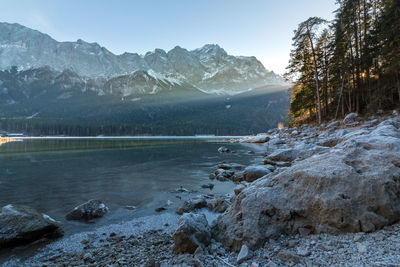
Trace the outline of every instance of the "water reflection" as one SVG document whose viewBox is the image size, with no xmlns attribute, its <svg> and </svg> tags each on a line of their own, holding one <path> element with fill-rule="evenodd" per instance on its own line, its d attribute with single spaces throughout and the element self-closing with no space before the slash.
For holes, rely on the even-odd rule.
<svg viewBox="0 0 400 267">
<path fill-rule="evenodd" d="M 66 222 L 63 217 L 71 208 L 90 199 L 100 199 L 107 203 L 113 212 L 96 225 L 105 224 L 148 214 L 154 213 L 154 207 L 165 204 L 169 199 L 175 205 L 179 205 L 179 200 L 170 192 L 180 186 L 198 191 L 198 194 L 205 193 L 210 193 L 209 189 L 202 189 L 200 185 L 210 182 L 208 174 L 214 170 L 217 164 L 223 160 L 230 162 L 247 163 L 250 159 L 239 153 L 235 154 L 219 154 L 216 149 L 223 144 L 234 150 L 244 149 L 240 144 L 228 144 L 220 140 L 68 140 L 58 139 L 56 140 L 26 140 L 22 142 L 7 143 L 0 147 L 0 205 L 4 206 L 10 203 L 29 205 L 58 219 L 63 221 L 70 232 L 81 230 L 86 230 L 92 226 L 79 223 Z M 226 193 L 232 191 L 233 184 L 217 182 L 213 192 Z M 136 212 L 128 211 L 121 208 L 128 205 L 140 207 Z"/>
<path fill-rule="evenodd" d="M 0 146 L 1 146 L 7 143 L 17 141 L 14 139 L 10 138 L 6 138 L 0 137 Z"/>
</svg>

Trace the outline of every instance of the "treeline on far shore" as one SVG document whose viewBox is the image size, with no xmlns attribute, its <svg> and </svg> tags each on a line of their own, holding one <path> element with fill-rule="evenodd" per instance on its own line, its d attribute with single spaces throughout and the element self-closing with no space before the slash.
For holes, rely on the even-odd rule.
<svg viewBox="0 0 400 267">
<path fill-rule="evenodd" d="M 264 129 L 273 128 L 278 124 L 275 120 L 272 125 L 260 124 L 260 129 L 247 128 L 244 126 L 249 124 L 245 120 L 243 124 L 234 123 L 232 120 L 222 124 L 218 123 L 213 123 L 205 119 L 204 122 L 191 124 L 186 121 L 177 120 L 154 123 L 117 122 L 113 123 L 108 121 L 100 122 L 94 122 L 79 120 L 73 120 L 69 121 L 50 118 L 33 118 L 28 120 L 24 118 L 16 119 L 17 118 L 7 119 L 4 118 L 0 120 L 0 129 L 5 132 L 14 133 L 21 133 L 32 136 L 154 136 L 158 135 L 171 136 L 189 136 L 205 134 L 220 136 L 238 136 L 252 134 L 259 132 L 264 127 Z M 277 118 L 281 120 L 284 118 Z"/>
<path fill-rule="evenodd" d="M 387 110 L 397 108 L 400 102 L 400 1 L 396 0 L 337 0 L 338 8 L 335 12 L 335 19 L 330 22 L 318 17 L 313 17 L 299 24 L 298 28 L 294 31 L 293 44 L 289 64 L 285 75 L 287 79 L 294 82 L 290 107 L 289 120 L 291 124 L 316 121 L 318 123 L 335 118 L 342 117 L 351 112 L 363 114 L 373 113 L 379 110 Z"/>
</svg>

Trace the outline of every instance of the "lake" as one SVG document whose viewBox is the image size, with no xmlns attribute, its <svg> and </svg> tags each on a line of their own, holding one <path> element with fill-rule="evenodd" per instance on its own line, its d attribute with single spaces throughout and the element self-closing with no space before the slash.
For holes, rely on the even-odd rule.
<svg viewBox="0 0 400 267">
<path fill-rule="evenodd" d="M 235 185 L 231 182 L 210 181 L 209 176 L 222 161 L 249 164 L 255 157 L 247 154 L 249 148 L 237 143 L 229 143 L 227 138 L 150 138 L 146 139 L 136 138 L 50 139 L 26 139 L 21 142 L 10 142 L 0 146 L 0 205 L 15 204 L 28 205 L 64 223 L 67 236 L 77 232 L 92 230 L 97 226 L 121 222 L 143 216 L 155 214 L 154 209 L 161 206 L 167 206 L 167 212 L 174 212 L 176 208 L 184 199 L 198 195 L 211 194 L 219 195 L 231 193 Z M 90 199 L 101 199 L 110 209 L 110 213 L 93 223 L 65 221 L 65 215 L 76 206 Z M 173 191 L 181 186 L 195 192 L 191 194 L 178 194 Z M 217 149 L 223 145 L 238 153 L 218 153 Z M 211 183 L 216 184 L 213 190 L 200 188 L 202 184 Z M 136 210 L 129 210 L 125 206 L 136 206 Z"/>
</svg>

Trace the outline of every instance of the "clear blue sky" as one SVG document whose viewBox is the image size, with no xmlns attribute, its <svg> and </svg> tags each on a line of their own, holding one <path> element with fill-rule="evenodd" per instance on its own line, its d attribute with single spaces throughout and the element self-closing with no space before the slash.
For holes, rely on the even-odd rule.
<svg viewBox="0 0 400 267">
<path fill-rule="evenodd" d="M 300 22 L 311 16 L 318 16 L 329 20 L 333 19 L 332 11 L 336 10 L 335 0 L 145 0 L 139 1 L 131 0 L 0 0 L 0 21 L 12 23 L 16 22 L 48 34 L 58 41 L 74 41 L 80 38 L 89 42 L 96 42 L 117 54 L 125 52 L 136 52 L 140 54 L 159 48 L 168 50 L 177 45 L 191 50 L 202 46 L 207 43 L 217 43 L 229 53 L 234 55 L 255 56 L 269 69 L 281 74 L 285 71 L 289 56 L 293 31 Z"/>
</svg>

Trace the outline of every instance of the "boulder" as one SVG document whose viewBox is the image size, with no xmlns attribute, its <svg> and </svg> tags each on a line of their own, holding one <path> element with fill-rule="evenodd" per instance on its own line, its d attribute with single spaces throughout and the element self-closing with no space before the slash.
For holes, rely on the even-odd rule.
<svg viewBox="0 0 400 267">
<path fill-rule="evenodd" d="M 329 138 L 324 138 L 318 141 L 316 144 L 320 146 L 327 147 L 333 147 L 337 145 L 340 141 L 340 139 L 335 137 L 327 137 Z"/>
<path fill-rule="evenodd" d="M 284 162 L 274 161 L 267 159 L 265 159 L 264 162 L 265 165 L 270 165 L 278 167 L 287 167 L 291 166 L 291 163 L 289 162 Z"/>
<path fill-rule="evenodd" d="M 248 182 L 252 182 L 270 173 L 271 173 L 271 171 L 263 166 L 253 165 L 246 167 L 244 171 L 243 172 L 243 179 Z"/>
<path fill-rule="evenodd" d="M 208 184 L 203 184 L 201 187 L 205 189 L 207 189 L 207 188 L 211 190 L 214 188 L 214 184 L 210 183 Z"/>
<path fill-rule="evenodd" d="M 237 195 L 241 193 L 246 187 L 245 185 L 241 184 L 237 185 L 234 189 L 234 194 Z"/>
<path fill-rule="evenodd" d="M 97 218 L 103 217 L 109 210 L 108 208 L 102 201 L 98 200 L 89 200 L 89 201 L 80 205 L 76 207 L 70 212 L 66 215 L 66 219 L 69 220 L 91 220 Z"/>
<path fill-rule="evenodd" d="M 177 208 L 176 213 L 180 215 L 184 214 L 182 213 L 187 213 L 192 211 L 196 209 L 200 209 L 206 207 L 207 207 L 207 203 L 204 199 L 200 198 L 195 198 L 197 199 L 193 199 L 185 201 Z"/>
<path fill-rule="evenodd" d="M 261 134 L 254 136 L 250 136 L 243 139 L 241 142 L 246 143 L 265 143 L 269 141 L 270 139 L 267 135 L 263 134 Z"/>
<path fill-rule="evenodd" d="M 269 142 L 269 145 L 279 145 L 286 144 L 286 141 L 282 139 L 278 138 L 273 138 L 275 139 L 271 139 Z"/>
<path fill-rule="evenodd" d="M 360 118 L 358 114 L 356 113 L 349 113 L 348 116 L 347 114 L 343 120 L 344 125 L 345 124 L 349 124 L 354 123 L 360 121 Z"/>
<path fill-rule="evenodd" d="M 220 197 L 221 198 L 217 198 L 209 202 L 207 206 L 211 211 L 219 213 L 223 213 L 229 206 L 229 204 L 225 199 Z"/>
<path fill-rule="evenodd" d="M 253 248 L 259 247 L 269 238 L 277 237 L 283 234 L 298 234 L 300 228 L 311 229 L 316 233 L 371 232 L 400 220 L 400 151 L 400 128 L 397 122 L 389 120 L 380 124 L 376 129 L 369 132 L 360 131 L 356 134 L 348 134 L 341 143 L 332 148 L 301 161 L 295 161 L 293 165 L 275 174 L 268 175 L 254 182 L 233 198 L 233 202 L 226 212 L 219 216 L 213 229 L 216 239 L 228 246 L 238 251 L 244 243 Z"/>
<path fill-rule="evenodd" d="M 338 121 L 334 121 L 330 122 L 327 126 L 327 128 L 332 128 L 340 126 L 340 122 Z"/>
<path fill-rule="evenodd" d="M 229 170 L 233 169 L 237 170 L 241 170 L 245 167 L 243 165 L 235 163 L 223 163 L 219 165 L 218 166 L 219 169 Z"/>
<path fill-rule="evenodd" d="M 188 253 L 193 254 L 198 247 L 204 247 L 209 245 L 211 240 L 210 228 L 209 228 L 207 220 L 204 214 L 193 214 L 189 213 L 191 214 L 186 214 L 181 217 L 178 222 L 178 227 L 173 236 L 174 245 L 173 246 L 173 253 L 177 254 L 184 253 Z"/>
<path fill-rule="evenodd" d="M 7 205 L 2 208 L 0 214 L 0 249 L 15 246 L 21 244 L 27 243 L 44 238 L 53 238 L 62 236 L 64 232 L 62 224 L 56 221 L 47 215 L 46 214 L 42 214 L 31 208 L 26 206 L 12 205 Z"/>
<path fill-rule="evenodd" d="M 217 169 L 214 173 L 216 179 L 220 181 L 227 181 L 231 179 L 234 174 L 234 171 L 222 169 Z"/>
<path fill-rule="evenodd" d="M 296 149 L 279 149 L 277 150 L 268 156 L 269 159 L 273 161 L 278 161 L 289 162 L 294 160 L 300 151 Z"/>
</svg>

